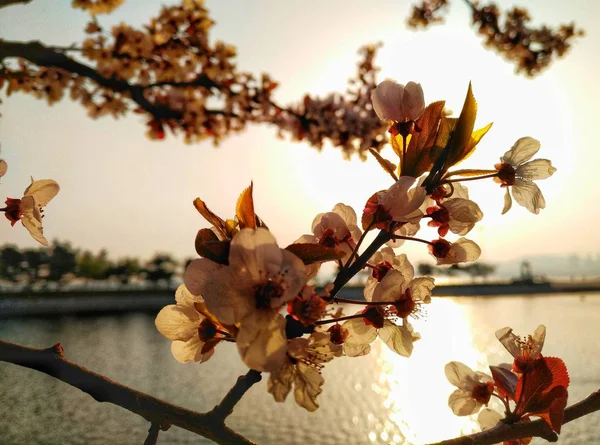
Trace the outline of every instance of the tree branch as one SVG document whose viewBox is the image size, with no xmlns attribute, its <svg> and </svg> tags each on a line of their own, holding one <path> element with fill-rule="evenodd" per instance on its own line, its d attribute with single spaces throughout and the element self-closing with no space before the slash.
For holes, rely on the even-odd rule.
<svg viewBox="0 0 600 445">
<path fill-rule="evenodd" d="M 233 444 L 250 445 L 254 443 L 224 425 L 223 421 L 215 421 L 214 415 L 195 412 L 169 403 L 118 383 L 73 363 L 64 358 L 62 347 L 58 344 L 51 348 L 45 349 L 34 349 L 7 342 L 0 341 L 0 361 L 11 363 L 40 371 L 78 388 L 100 402 L 107 402 L 115 404 L 143 417 L 152 423 L 158 425 L 164 430 L 174 425 L 203 436 L 220 444 Z M 234 401 L 233 397 L 229 400 L 229 394 L 225 397 L 227 410 L 231 410 L 241 395 Z M 240 384 L 239 379 L 234 388 Z"/>
<path fill-rule="evenodd" d="M 232 412 L 234 407 L 241 399 L 244 394 L 256 383 L 262 379 L 260 371 L 250 370 L 243 376 L 238 377 L 235 385 L 230 390 L 220 403 L 211 410 L 207 415 L 213 417 L 218 422 L 223 422 Z"/>
<path fill-rule="evenodd" d="M 17 4 L 27 4 L 34 0 L 0 0 L 0 8 Z"/>
<path fill-rule="evenodd" d="M 491 445 L 514 439 L 529 437 L 539 437 L 551 442 L 555 442 L 558 438 L 557 436 L 541 418 L 535 421 L 526 423 L 506 424 L 501 422 L 491 429 L 470 435 L 439 442 L 431 445 Z M 563 425 L 576 419 L 596 411 L 600 411 L 600 390 L 591 394 L 585 399 L 566 408 L 564 412 Z"/>
<path fill-rule="evenodd" d="M 148 431 L 148 435 L 144 442 L 144 445 L 155 445 L 157 444 L 158 436 L 160 429 L 160 425 L 156 423 L 152 423 Z"/>
</svg>

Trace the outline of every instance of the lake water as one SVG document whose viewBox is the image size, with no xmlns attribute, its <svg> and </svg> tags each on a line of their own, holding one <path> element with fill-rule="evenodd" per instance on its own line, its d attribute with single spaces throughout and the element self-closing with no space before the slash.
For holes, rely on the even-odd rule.
<svg viewBox="0 0 600 445">
<path fill-rule="evenodd" d="M 577 401 L 600 388 L 600 295 L 572 296 L 477 298 L 434 298 L 425 318 L 414 323 L 423 338 L 415 344 L 413 356 L 408 359 L 397 356 L 376 340 L 372 354 L 359 358 L 339 358 L 328 364 L 323 371 L 326 383 L 318 401 L 321 406 L 317 412 L 309 413 L 295 404 L 291 395 L 284 404 L 275 403 L 266 390 L 266 378 L 251 389 L 237 406 L 227 423 L 242 434 L 262 444 L 420 444 L 439 440 L 478 430 L 472 419 L 455 417 L 447 406 L 447 398 L 453 389 L 444 376 L 444 365 L 451 360 L 461 361 L 474 368 L 485 371 L 488 365 L 511 361 L 510 357 L 494 337 L 494 330 L 509 325 L 519 334 L 531 333 L 539 323 L 548 327 L 544 355 L 562 357 L 570 372 L 569 403 Z M 152 315 L 130 314 L 126 315 L 79 318 L 0 320 L 0 339 L 34 347 L 48 347 L 60 341 L 68 359 L 131 387 L 193 410 L 206 411 L 218 403 L 239 375 L 246 372 L 232 344 L 219 345 L 213 358 L 204 364 L 179 364 L 170 355 L 170 342 L 155 331 Z M 49 445 L 143 444 L 149 424 L 141 418 L 117 406 L 97 402 L 81 391 L 39 372 L 0 362 L 0 445 L 40 444 Z M 558 444 L 600 444 L 600 411 L 565 425 Z M 173 426 L 159 435 L 159 444 L 202 444 L 210 441 Z"/>
</svg>

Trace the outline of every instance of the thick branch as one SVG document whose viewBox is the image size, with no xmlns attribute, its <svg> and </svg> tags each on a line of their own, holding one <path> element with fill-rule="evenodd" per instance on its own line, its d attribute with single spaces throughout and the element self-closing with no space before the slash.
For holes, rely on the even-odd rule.
<svg viewBox="0 0 600 445">
<path fill-rule="evenodd" d="M 0 341 L 0 360 L 40 371 L 78 388 L 92 396 L 96 401 L 113 403 L 141 416 L 164 430 L 173 425 L 177 426 L 205 437 L 221 444 L 242 444 L 249 445 L 254 443 L 224 425 L 222 421 L 217 422 L 212 415 L 199 413 L 174 405 L 115 382 L 101 375 L 88 370 L 69 361 L 64 358 L 60 344 L 48 349 L 34 349 L 6 342 Z"/>
<path fill-rule="evenodd" d="M 496 426 L 488 430 L 479 433 L 439 442 L 432 445 L 491 445 L 514 439 L 529 437 L 540 437 L 550 442 L 556 442 L 557 436 L 541 418 L 537 420 L 529 423 L 506 424 L 501 422 Z M 565 409 L 563 423 L 564 424 L 596 411 L 600 411 L 600 391 L 596 391 L 580 402 L 576 403 Z"/>
</svg>

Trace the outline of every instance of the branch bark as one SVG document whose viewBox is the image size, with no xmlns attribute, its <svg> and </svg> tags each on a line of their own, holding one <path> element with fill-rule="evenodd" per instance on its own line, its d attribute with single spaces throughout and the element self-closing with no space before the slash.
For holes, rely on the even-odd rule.
<svg viewBox="0 0 600 445">
<path fill-rule="evenodd" d="M 0 8 L 17 4 L 27 4 L 34 0 L 0 0 Z"/>
<path fill-rule="evenodd" d="M 532 422 L 526 423 L 506 424 L 501 422 L 491 429 L 470 435 L 443 441 L 430 445 L 490 445 L 500 443 L 508 440 L 529 437 L 539 437 L 551 442 L 556 442 L 558 437 L 541 418 Z M 596 411 L 600 411 L 600 390 L 591 394 L 586 398 L 566 408 L 564 412 L 563 425 L 576 419 Z"/>
<path fill-rule="evenodd" d="M 169 403 L 118 383 L 71 362 L 64 358 L 62 348 L 59 344 L 47 349 L 38 349 L 30 348 L 8 342 L 0 341 L 0 361 L 11 363 L 39 371 L 56 378 L 77 388 L 90 395 L 97 401 L 113 403 L 141 416 L 154 424 L 159 425 L 161 430 L 165 430 L 174 425 L 203 436 L 219 444 L 250 445 L 254 443 L 224 425 L 223 420 L 216 421 L 214 415 L 195 412 Z M 245 392 L 252 385 L 247 385 L 233 404 L 227 402 L 227 408 L 229 412 Z"/>
</svg>

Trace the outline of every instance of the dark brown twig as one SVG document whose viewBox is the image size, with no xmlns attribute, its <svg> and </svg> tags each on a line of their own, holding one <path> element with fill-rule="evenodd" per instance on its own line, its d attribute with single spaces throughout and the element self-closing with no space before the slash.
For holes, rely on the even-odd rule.
<svg viewBox="0 0 600 445">
<path fill-rule="evenodd" d="M 215 406 L 212 410 L 207 413 L 207 415 L 212 417 L 217 422 L 223 423 L 228 416 L 232 413 L 233 409 L 243 396 L 254 384 L 259 382 L 262 378 L 260 371 L 250 370 L 244 375 L 239 377 L 234 385 L 219 404 Z"/>
</svg>

